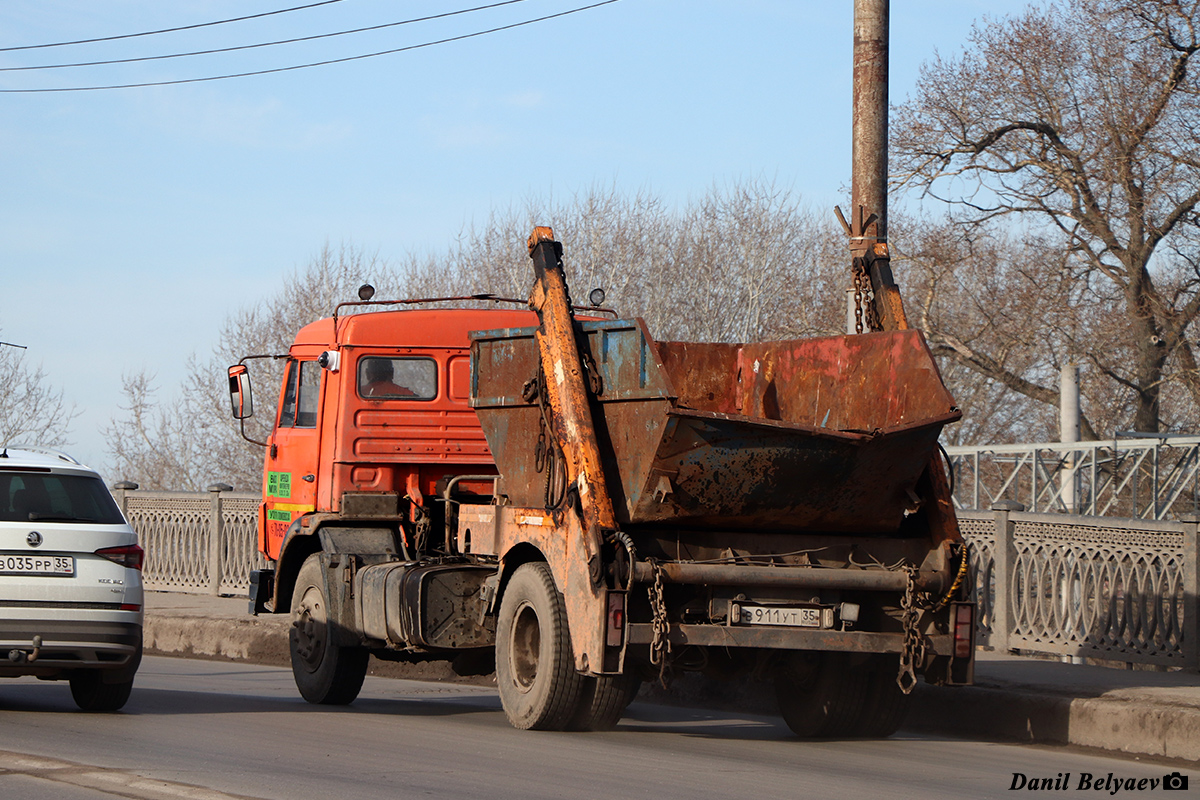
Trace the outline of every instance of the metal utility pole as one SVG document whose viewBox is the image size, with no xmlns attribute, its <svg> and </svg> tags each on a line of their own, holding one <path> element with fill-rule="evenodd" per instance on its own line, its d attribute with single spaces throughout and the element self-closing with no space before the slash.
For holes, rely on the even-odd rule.
<svg viewBox="0 0 1200 800">
<path fill-rule="evenodd" d="M 1060 380 L 1060 441 L 1064 443 L 1076 443 L 1080 441 L 1080 416 L 1079 367 L 1077 363 L 1069 362 L 1062 365 Z M 1078 513 L 1079 477 L 1076 470 L 1076 452 L 1065 454 L 1063 466 L 1061 472 L 1061 497 L 1066 513 L 1073 514 Z"/>
<path fill-rule="evenodd" d="M 889 0 L 854 0 L 852 187 L 851 219 L 847 221 L 838 209 L 838 215 L 849 236 L 853 265 L 854 333 L 873 330 L 900 330 L 908 328 L 900 297 L 890 270 L 887 234 Z"/>
</svg>

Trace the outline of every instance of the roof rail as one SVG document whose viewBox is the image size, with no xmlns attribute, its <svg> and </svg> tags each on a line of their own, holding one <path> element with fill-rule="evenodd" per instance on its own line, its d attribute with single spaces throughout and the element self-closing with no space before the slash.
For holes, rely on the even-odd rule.
<svg viewBox="0 0 1200 800">
<path fill-rule="evenodd" d="M 527 300 L 497 296 L 491 293 L 479 293 L 471 295 L 404 299 L 388 300 L 373 300 L 347 301 L 337 304 L 332 317 L 336 336 L 338 318 L 343 308 L 365 306 L 407 305 L 434 303 L 473 301 L 478 302 L 504 303 L 528 306 Z M 616 311 L 610 308 L 573 305 L 572 310 L 577 312 L 607 314 L 615 319 L 619 316 Z"/>
<path fill-rule="evenodd" d="M 72 456 L 60 450 L 53 448 L 40 445 L 19 443 L 5 445 L 3 450 L 6 454 L 9 449 L 29 451 L 53 456 L 68 463 L 83 467 L 83 464 Z"/>
</svg>

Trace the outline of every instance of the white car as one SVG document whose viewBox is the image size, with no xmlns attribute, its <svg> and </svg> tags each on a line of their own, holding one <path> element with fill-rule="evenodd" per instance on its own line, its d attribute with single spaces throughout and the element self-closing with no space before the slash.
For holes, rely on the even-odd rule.
<svg viewBox="0 0 1200 800">
<path fill-rule="evenodd" d="M 50 451 L 9 447 L 0 450 L 0 677 L 34 676 L 48 680 L 68 680 L 74 700 L 85 711 L 115 711 L 127 703 L 141 658 L 143 621 L 142 548 L 99 475 L 68 456 Z"/>
</svg>

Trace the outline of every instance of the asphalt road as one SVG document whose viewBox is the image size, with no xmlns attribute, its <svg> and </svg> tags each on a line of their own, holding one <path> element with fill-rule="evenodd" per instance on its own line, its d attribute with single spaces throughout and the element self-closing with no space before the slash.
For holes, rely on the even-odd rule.
<svg viewBox="0 0 1200 800">
<path fill-rule="evenodd" d="M 1188 768 L 1058 748 L 961 741 L 902 734 L 885 741 L 799 741 L 775 718 L 705 712 L 636 703 L 615 731 L 603 733 L 541 733 L 516 731 L 507 724 L 495 693 L 486 688 L 369 677 L 359 700 L 348 708 L 319 708 L 300 700 L 288 670 L 222 662 L 154 657 L 145 659 L 126 711 L 109 716 L 77 713 L 66 685 L 26 679 L 0 681 L 0 797 L 65 800 L 126 798 L 210 800 L 237 797 L 307 800 L 311 798 L 507 798 L 561 800 L 612 798 L 916 798 L 1029 797 L 1029 791 L 1011 791 L 1015 772 L 1038 780 L 1070 772 L 1066 796 L 1109 797 L 1112 779 L 1157 779 L 1177 769 L 1200 784 Z M 1099 791 L 1077 789 L 1085 773 L 1110 784 Z M 1115 797 L 1155 795 L 1162 789 L 1126 790 L 1123 783 Z"/>
</svg>

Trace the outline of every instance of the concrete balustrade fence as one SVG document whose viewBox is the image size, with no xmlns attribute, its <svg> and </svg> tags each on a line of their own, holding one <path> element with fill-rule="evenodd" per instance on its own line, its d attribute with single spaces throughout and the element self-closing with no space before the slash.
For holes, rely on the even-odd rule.
<svg viewBox="0 0 1200 800">
<path fill-rule="evenodd" d="M 257 495 L 215 490 L 199 493 L 153 492 L 117 488 L 112 493 L 136 532 L 146 555 L 143 573 L 144 586 L 150 590 L 225 595 L 247 594 L 251 570 L 267 568 L 270 564 L 257 550 L 257 514 L 260 500 Z"/>
<path fill-rule="evenodd" d="M 1025 513 L 1020 503 L 1002 501 L 990 512 L 959 512 L 960 525 L 971 548 L 973 593 L 978 609 L 977 642 L 994 649 L 1200 669 L 1200 628 L 1197 624 L 1199 517 L 1191 514 L 1176 522 Z"/>
</svg>

